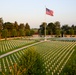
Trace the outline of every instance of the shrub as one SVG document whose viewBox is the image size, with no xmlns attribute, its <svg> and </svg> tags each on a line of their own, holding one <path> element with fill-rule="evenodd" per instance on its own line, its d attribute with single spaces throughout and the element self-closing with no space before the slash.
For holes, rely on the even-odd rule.
<svg viewBox="0 0 76 75">
<path fill-rule="evenodd" d="M 34 47 L 32 47 L 28 48 L 28 49 L 24 51 L 24 55 L 21 56 L 21 59 L 20 66 L 22 66 L 23 70 L 25 67 L 26 71 L 22 74 L 25 75 L 45 75 L 45 72 L 42 72 L 43 68 L 44 70 L 45 68 L 43 65 L 43 61 L 41 57 L 36 51 Z"/>
</svg>

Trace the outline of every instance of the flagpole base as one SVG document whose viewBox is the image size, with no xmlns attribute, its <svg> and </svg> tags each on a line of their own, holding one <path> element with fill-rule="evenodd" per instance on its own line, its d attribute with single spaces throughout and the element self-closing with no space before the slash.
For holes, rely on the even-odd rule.
<svg viewBox="0 0 76 75">
<path fill-rule="evenodd" d="M 45 41 L 47 41 L 46 36 L 44 40 Z"/>
</svg>

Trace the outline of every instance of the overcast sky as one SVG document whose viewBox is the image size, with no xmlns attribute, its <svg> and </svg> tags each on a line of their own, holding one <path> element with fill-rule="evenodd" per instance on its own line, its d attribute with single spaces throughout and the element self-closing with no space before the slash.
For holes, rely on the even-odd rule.
<svg viewBox="0 0 76 75">
<path fill-rule="evenodd" d="M 43 22 L 48 22 L 46 23 L 59 21 L 61 24 L 62 25 L 66 24 L 71 25 L 73 24 L 76 25 L 76 0 L 0 0 L 0 17 L 2 17 L 4 21 L 5 22 L 10 21 L 8 22 L 13 22 L 13 24 L 16 20 L 18 23 L 18 24 L 22 23 L 26 24 L 27 23 L 29 24 L 31 28 L 39 28 L 39 25 Z M 46 10 L 45 12 L 45 7 L 46 7 L 54 11 L 54 15 L 53 17 L 45 14 Z"/>
</svg>

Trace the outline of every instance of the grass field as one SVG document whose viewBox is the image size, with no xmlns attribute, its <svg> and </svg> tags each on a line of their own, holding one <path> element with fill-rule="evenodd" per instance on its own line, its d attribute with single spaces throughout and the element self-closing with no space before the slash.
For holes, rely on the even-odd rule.
<svg viewBox="0 0 76 75">
<path fill-rule="evenodd" d="M 60 75 L 60 74 L 65 66 L 67 62 L 68 61 L 75 50 L 74 48 L 76 44 L 76 42 L 69 42 L 63 41 L 65 42 L 59 41 L 45 41 L 45 42 L 38 44 L 34 46 L 37 52 L 41 55 L 43 60 L 44 60 L 44 62 L 43 67 L 45 64 L 46 68 L 45 66 L 46 69 L 46 75 Z M 9 75 L 11 65 L 13 68 L 15 67 L 13 67 L 14 63 L 18 63 L 17 64 L 21 61 L 19 59 L 22 54 L 24 54 L 24 51 L 27 49 L 23 49 L 25 50 L 22 50 L 12 54 L 5 57 L 1 58 L 0 63 L 0 72 L 3 72 L 7 75 Z M 14 45 L 14 44 L 8 47 L 12 48 Z M 17 47 L 19 43 L 15 43 L 15 44 Z M 3 49 L 0 51 L 5 51 L 5 49 Z M 45 70 L 44 68 L 42 71 L 43 73 Z M 5 48 L 8 46 L 4 47 L 6 46 L 3 47 Z M 10 42 L 9 45 L 11 44 Z"/>
</svg>

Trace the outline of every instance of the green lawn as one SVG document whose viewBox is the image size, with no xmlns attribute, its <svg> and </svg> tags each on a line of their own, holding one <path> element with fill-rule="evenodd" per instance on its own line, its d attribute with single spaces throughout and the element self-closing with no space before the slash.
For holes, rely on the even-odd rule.
<svg viewBox="0 0 76 75">
<path fill-rule="evenodd" d="M 43 67 L 45 64 L 46 68 L 46 73 L 48 75 L 54 75 L 52 74 L 57 75 L 59 75 L 62 71 L 68 61 L 75 50 L 74 48 L 76 43 L 76 42 L 63 42 L 59 41 L 61 42 L 57 41 L 48 41 L 46 42 L 45 42 L 38 44 L 34 46 L 36 49 L 39 54 L 40 52 L 40 56 L 41 54 L 43 61 L 44 59 L 44 62 Z M 13 68 L 15 67 L 13 67 L 14 63 L 18 63 L 17 64 L 21 61 L 19 59 L 22 54 L 24 54 L 24 51 L 27 49 L 23 49 L 25 50 L 19 51 L 17 52 L 7 56 L 3 58 L 1 58 L 0 67 L 0 71 L 4 72 L 6 75 L 9 75 L 11 65 Z M 43 69 L 42 72 L 45 71 L 45 69 Z"/>
</svg>

